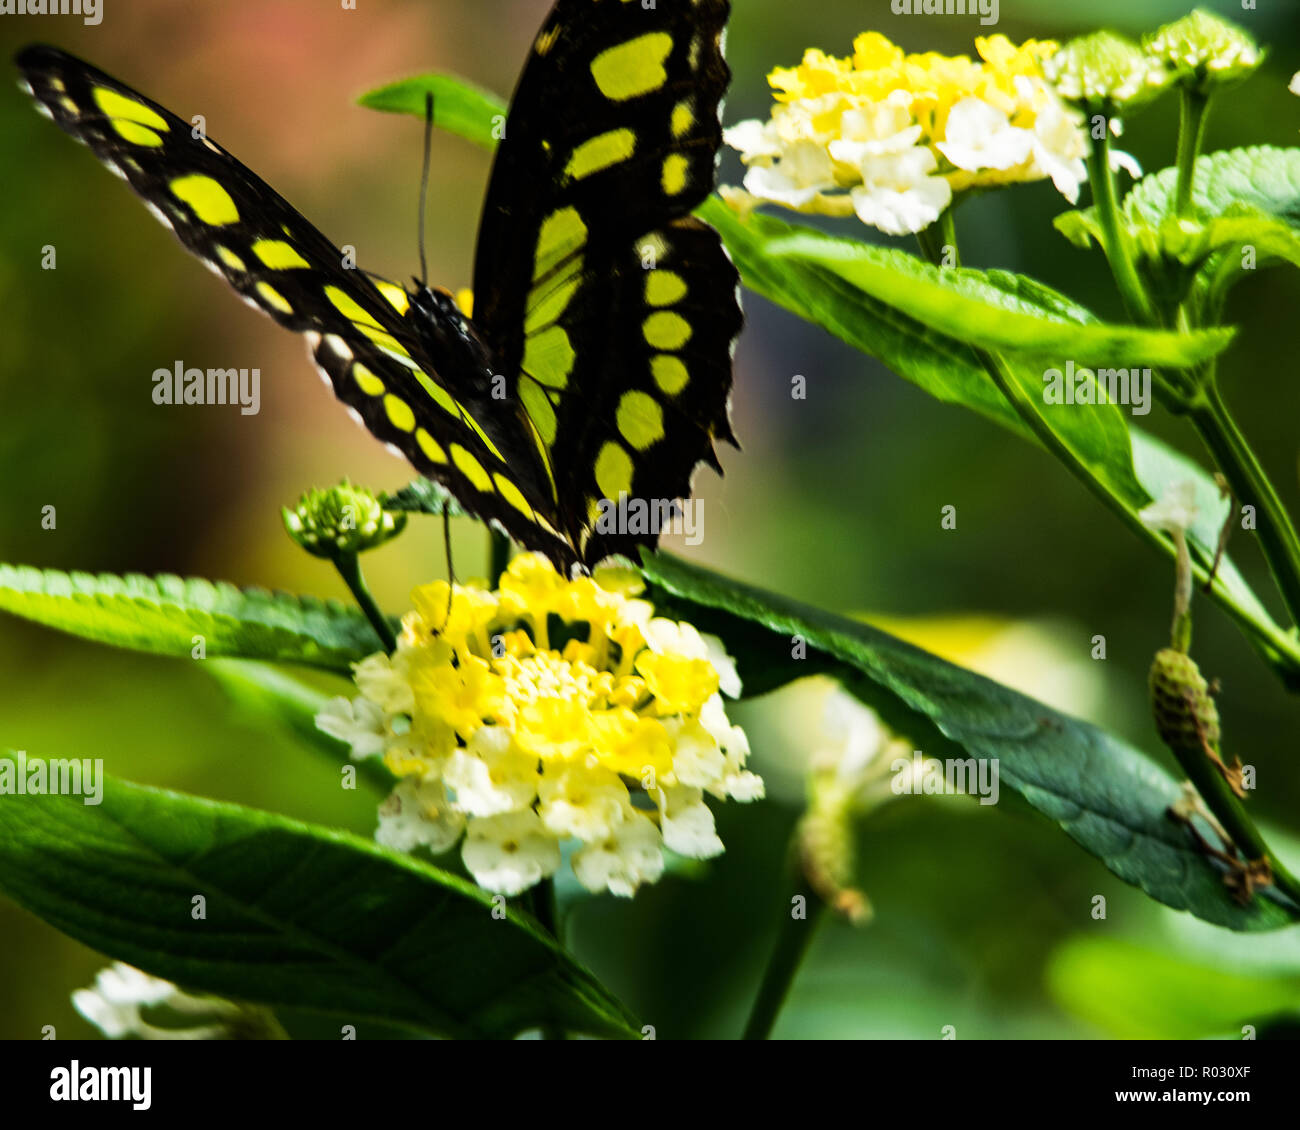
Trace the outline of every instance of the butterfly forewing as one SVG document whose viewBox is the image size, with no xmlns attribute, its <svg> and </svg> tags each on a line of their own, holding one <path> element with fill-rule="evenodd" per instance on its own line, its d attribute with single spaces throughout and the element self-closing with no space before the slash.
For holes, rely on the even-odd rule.
<svg viewBox="0 0 1300 1130">
<path fill-rule="evenodd" d="M 518 414 L 487 411 L 490 372 L 437 371 L 422 347 L 405 290 L 345 266 L 344 254 L 248 168 L 186 121 L 89 64 L 52 47 L 35 46 L 20 53 L 17 62 L 36 99 L 65 131 L 87 144 L 102 161 L 120 175 L 185 246 L 230 283 L 246 301 L 307 338 L 315 360 L 338 394 L 373 434 L 399 451 L 421 472 L 446 485 L 469 510 L 501 524 L 518 542 L 567 564 L 575 556 L 571 546 L 554 532 L 554 491 Z"/>
</svg>

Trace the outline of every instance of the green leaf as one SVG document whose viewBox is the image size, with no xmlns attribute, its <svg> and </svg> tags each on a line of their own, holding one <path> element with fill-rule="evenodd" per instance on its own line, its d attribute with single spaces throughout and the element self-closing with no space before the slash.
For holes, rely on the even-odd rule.
<svg viewBox="0 0 1300 1130">
<path fill-rule="evenodd" d="M 296 1007 L 336 1013 L 352 1024 L 376 1019 L 446 1036 L 503 1038 L 545 1024 L 598 1036 L 630 1036 L 633 1020 L 623 1007 L 528 918 L 514 911 L 498 919 L 488 894 L 447 873 L 352 836 L 266 813 L 109 779 L 98 806 L 69 795 L 8 795 L 0 805 L 0 888 L 21 905 L 85 945 L 185 986 L 273 1007 Z M 205 899 L 205 918 L 191 917 L 196 895 Z"/>
<path fill-rule="evenodd" d="M 198 636 L 202 638 L 206 656 L 258 659 L 292 662 L 339 671 L 383 647 L 362 613 L 337 602 L 167 575 L 154 576 L 72 573 L 0 564 L 0 610 L 83 638 L 120 647 L 173 656 L 191 657 Z"/>
<path fill-rule="evenodd" d="M 814 264 L 837 275 L 859 291 L 957 341 L 990 350 L 1048 355 L 1062 365 L 1067 358 L 1082 366 L 1157 366 L 1182 368 L 1197 364 L 1220 352 L 1230 342 L 1234 332 L 1224 328 L 1188 333 L 1152 330 L 1130 325 L 1110 325 L 1081 317 L 1077 307 L 1071 317 L 998 286 L 980 270 L 936 267 L 902 251 L 808 232 L 769 243 L 767 255 Z"/>
<path fill-rule="evenodd" d="M 360 97 L 357 102 L 364 107 L 387 112 L 407 113 L 423 119 L 426 113 L 426 95 L 432 94 L 434 101 L 434 125 L 489 149 L 494 148 L 500 136 L 506 113 L 506 105 L 497 95 L 456 76 L 442 73 L 432 73 L 388 84 L 370 91 Z"/>
<path fill-rule="evenodd" d="M 872 628 L 730 580 L 667 555 L 643 553 L 644 568 L 656 607 L 721 637 L 736 658 L 747 695 L 759 694 L 812 673 L 831 672 L 880 713 L 886 724 L 931 756 L 998 759 L 1000 782 L 1054 822 L 1118 876 L 1165 904 L 1239 931 L 1275 929 L 1300 920 L 1300 911 L 1271 889 L 1243 909 L 1229 897 L 1214 866 L 1193 847 L 1185 831 L 1167 818 L 1164 811 L 1181 795 L 1176 781 L 1138 750 L 1114 736 Z M 795 638 L 804 640 L 808 658 L 793 658 Z"/>
<path fill-rule="evenodd" d="M 1300 222 L 1300 149 L 1258 146 L 1213 152 L 1199 157 L 1196 164 L 1192 198 L 1192 217 L 1207 220 L 1228 213 L 1234 208 L 1247 207 L 1284 220 L 1294 226 Z M 1170 167 L 1143 178 L 1126 196 L 1121 210 L 1129 223 L 1155 226 L 1172 214 L 1178 169 Z"/>
<path fill-rule="evenodd" d="M 436 482 L 421 477 L 414 480 L 394 493 L 381 496 L 380 501 L 385 510 L 420 513 L 431 515 L 454 517 L 465 516 L 466 512 L 448 490 Z"/>
<path fill-rule="evenodd" d="M 1017 435 L 1039 442 L 998 390 L 974 347 L 937 332 L 932 326 L 855 287 L 820 263 L 787 257 L 779 260 L 767 254 L 769 247 L 807 230 L 758 213 L 743 221 L 716 196 L 700 207 L 699 215 L 719 230 L 748 287 L 872 356 L 938 400 L 970 408 Z M 1043 404 L 1043 368 L 1011 354 L 1004 357 L 1009 375 L 1038 407 L 1047 424 L 1080 461 L 1113 502 L 1134 520 L 1140 510 L 1163 492 L 1173 469 L 1196 483 L 1199 496 L 1213 501 L 1217 488 L 1205 470 L 1151 440 L 1113 404 L 1085 406 Z M 1231 581 L 1216 585 L 1213 596 L 1245 628 L 1253 644 L 1286 679 L 1300 679 L 1300 648 L 1273 622 L 1229 560 L 1220 563 L 1220 576 Z M 1008 272 L 988 271 L 982 277 L 982 285 L 1000 292 L 1008 308 L 1040 310 L 1046 316 L 1084 324 L 1096 321 L 1089 311 L 1040 283 Z M 1209 529 L 1209 517 L 1221 513 L 1221 504 L 1208 505 L 1192 537 L 1194 554 L 1205 564 L 1213 559 L 1218 531 Z M 1172 556 L 1172 543 L 1164 548 Z"/>
<path fill-rule="evenodd" d="M 1148 950 L 1114 938 L 1077 936 L 1054 953 L 1046 973 L 1049 990 L 1062 1006 L 1118 1039 L 1202 1039 L 1229 1035 L 1239 1039 L 1244 1025 L 1260 1026 L 1268 1017 L 1300 1008 L 1300 983 L 1292 976 L 1246 975 Z"/>
<path fill-rule="evenodd" d="M 941 401 L 969 407 L 1019 435 L 1037 441 L 1011 405 L 1001 396 L 974 347 L 936 331 L 927 321 L 911 317 L 892 302 L 860 290 L 823 263 L 811 259 L 775 258 L 768 251 L 804 229 L 758 213 L 743 221 L 719 199 L 712 198 L 699 208 L 699 215 L 719 230 L 748 287 L 884 362 L 893 371 Z M 1008 356 L 1010 374 L 1036 403 L 1062 440 L 1119 494 L 1136 497 L 1143 493 L 1133 477 L 1126 422 L 1115 404 L 1094 405 L 1083 410 L 1071 405 L 1048 405 L 1043 402 L 1044 366 Z M 991 272 L 987 289 L 999 292 L 1008 306 L 1032 306 L 1061 317 L 1087 318 L 1087 313 L 1040 284 L 1003 272 Z"/>
<path fill-rule="evenodd" d="M 1258 266 L 1274 260 L 1300 265 L 1300 149 L 1260 146 L 1215 152 L 1197 158 L 1191 206 L 1187 216 L 1175 216 L 1177 167 L 1170 167 L 1142 178 L 1125 197 L 1121 210 L 1121 220 L 1140 253 L 1149 260 L 1167 258 L 1189 267 L 1199 267 L 1217 253 L 1249 245 L 1255 248 Z M 1102 241 L 1094 207 L 1057 216 L 1056 227 L 1079 247 Z"/>
</svg>

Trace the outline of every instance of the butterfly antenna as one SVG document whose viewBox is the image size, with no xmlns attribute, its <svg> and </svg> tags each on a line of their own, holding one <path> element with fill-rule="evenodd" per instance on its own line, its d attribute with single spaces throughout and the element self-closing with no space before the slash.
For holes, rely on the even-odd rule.
<svg viewBox="0 0 1300 1130">
<path fill-rule="evenodd" d="M 452 599 L 455 583 L 455 578 L 450 531 L 450 516 L 448 504 L 444 503 L 443 510 L 444 544 L 448 575 L 448 599 L 447 610 L 444 620 L 444 629 L 449 625 L 452 608 Z"/>
<path fill-rule="evenodd" d="M 430 167 L 432 133 L 434 118 L 434 100 L 432 92 L 427 92 L 425 102 L 425 128 L 421 182 L 419 198 L 418 236 L 421 273 L 421 284 L 427 286 L 428 279 L 425 246 L 425 224 L 426 204 Z"/>
</svg>

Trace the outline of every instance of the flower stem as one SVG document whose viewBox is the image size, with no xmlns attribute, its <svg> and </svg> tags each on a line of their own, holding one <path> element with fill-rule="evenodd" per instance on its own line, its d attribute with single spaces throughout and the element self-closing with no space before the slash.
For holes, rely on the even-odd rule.
<svg viewBox="0 0 1300 1130">
<path fill-rule="evenodd" d="M 825 905 L 803 876 L 802 870 L 796 861 L 793 865 L 796 872 L 789 899 L 784 909 L 776 943 L 769 960 L 743 1032 L 744 1040 L 764 1040 L 769 1038 L 772 1028 L 789 992 L 795 976 L 822 919 Z M 803 906 L 804 917 L 795 917 L 796 906 Z M 798 859 L 792 851 L 792 859 Z"/>
<path fill-rule="evenodd" d="M 369 591 L 361 572 L 357 553 L 341 552 L 332 557 L 333 563 L 380 639 L 386 651 L 391 655 L 396 649 L 396 638 L 386 618 L 379 609 Z"/>
<path fill-rule="evenodd" d="M 1201 752 L 1174 749 L 1175 756 L 1212 814 L 1218 819 L 1236 847 L 1248 861 L 1267 859 L 1273 876 L 1274 885 L 1300 907 L 1300 880 L 1291 874 L 1275 853 L 1270 850 L 1239 797 L 1234 793 L 1218 767 Z"/>
<path fill-rule="evenodd" d="M 1194 186 L 1195 164 L 1202 147 L 1210 102 L 1209 97 L 1191 86 L 1186 86 L 1182 89 L 1178 147 L 1175 207 L 1176 215 L 1183 216 L 1190 212 Z"/>
<path fill-rule="evenodd" d="M 555 938 L 558 944 L 563 948 L 562 925 L 559 915 L 554 880 L 547 878 L 535 885 L 529 893 L 529 904 L 533 916 L 544 929 Z M 562 1028 L 554 1024 L 545 1024 L 541 1030 L 541 1039 L 546 1040 L 563 1040 L 568 1037 Z"/>
<path fill-rule="evenodd" d="M 512 543 L 509 537 L 489 525 L 490 547 L 490 575 L 494 588 L 499 587 L 500 578 L 505 572 L 511 557 Z"/>
<path fill-rule="evenodd" d="M 1238 504 L 1253 504 L 1258 510 L 1258 529 L 1261 545 L 1293 623 L 1300 624 L 1300 539 L 1273 485 L 1232 416 L 1212 374 L 1204 383 L 1202 402 L 1191 411 L 1192 422 L 1227 480 Z"/>
<path fill-rule="evenodd" d="M 1110 132 L 1106 127 L 1101 138 L 1092 140 L 1088 158 L 1089 177 L 1092 188 L 1095 209 L 1102 231 L 1104 250 L 1125 306 L 1131 318 L 1143 324 L 1155 324 L 1156 315 L 1150 299 L 1137 273 L 1128 236 L 1122 226 L 1116 198 L 1114 178 L 1110 166 Z"/>
</svg>

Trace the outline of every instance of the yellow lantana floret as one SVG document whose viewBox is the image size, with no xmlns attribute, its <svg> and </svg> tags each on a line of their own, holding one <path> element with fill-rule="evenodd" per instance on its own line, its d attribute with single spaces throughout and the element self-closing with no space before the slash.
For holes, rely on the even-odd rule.
<svg viewBox="0 0 1300 1130">
<path fill-rule="evenodd" d="M 594 576 L 565 580 L 541 554 L 515 557 L 495 590 L 437 582 L 416 589 L 395 654 L 371 656 L 356 667 L 359 698 L 333 700 L 316 719 L 321 729 L 351 743 L 355 757 L 380 755 L 401 781 L 380 811 L 379 841 L 400 850 L 446 850 L 461 841 L 464 863 L 482 887 L 495 892 L 516 895 L 559 869 L 562 841 L 573 843 L 572 869 L 583 886 L 626 896 L 663 873 L 663 847 L 699 859 L 723 850 L 703 795 L 751 801 L 762 795 L 762 781 L 744 767 L 749 748 L 743 732 L 728 721 L 720 691 L 737 696 L 740 682 L 720 643 L 687 625 L 655 616 L 638 574 L 628 568 L 598 569 Z"/>
</svg>

